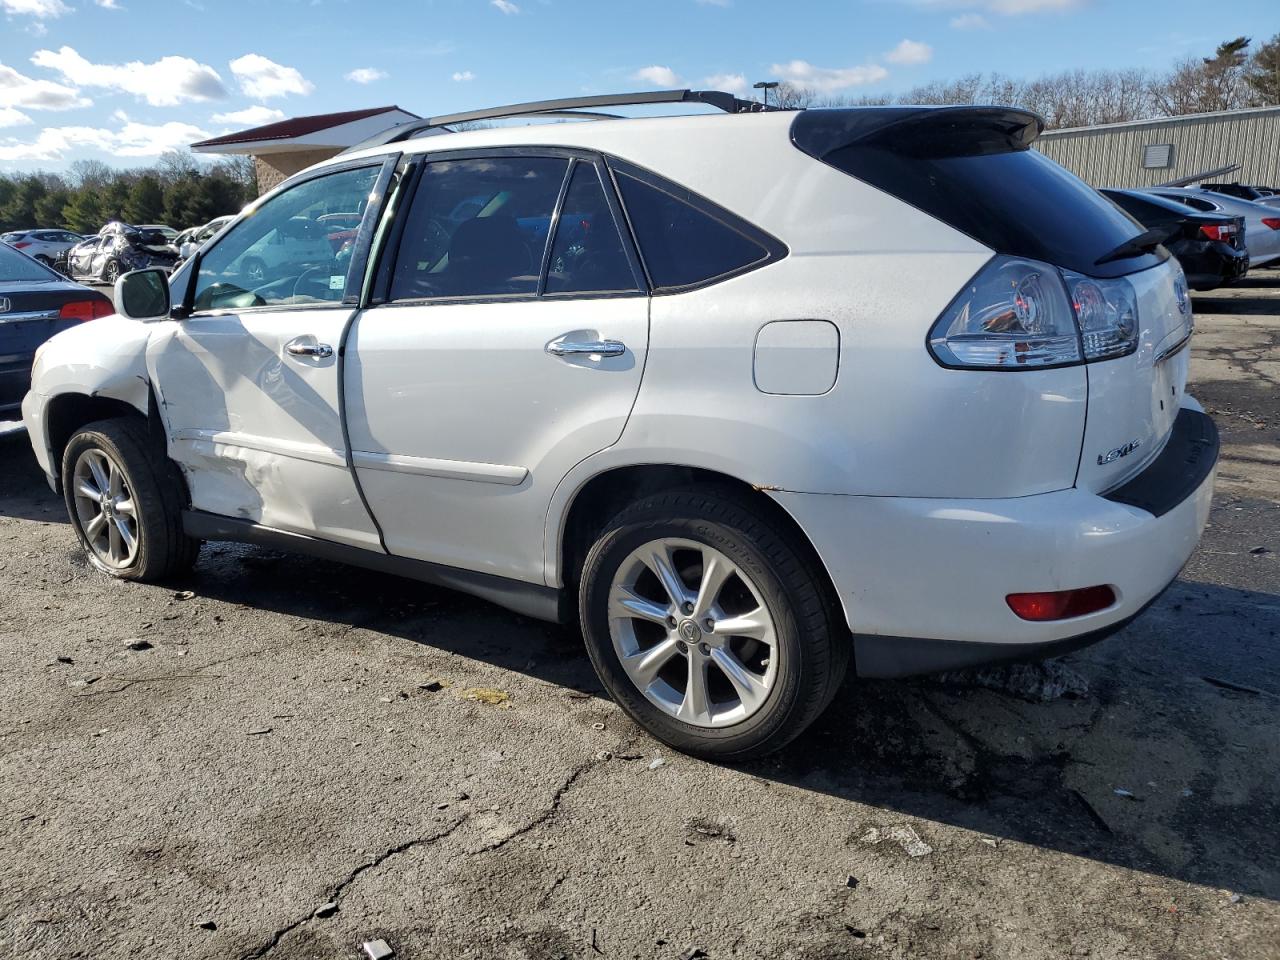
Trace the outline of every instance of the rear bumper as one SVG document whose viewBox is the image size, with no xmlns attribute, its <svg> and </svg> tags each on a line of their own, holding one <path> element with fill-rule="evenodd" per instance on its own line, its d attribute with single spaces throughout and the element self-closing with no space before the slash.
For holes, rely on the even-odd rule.
<svg viewBox="0 0 1280 960">
<path fill-rule="evenodd" d="M 856 670 L 863 676 L 903 676 L 997 661 L 1044 657 L 1095 642 L 1124 626 L 1150 604 L 1178 574 L 1198 542 L 1210 510 L 1218 451 L 1216 432 L 1205 414 L 1184 408 L 1165 451 L 1137 477 L 1105 497 L 1078 488 L 1016 499 L 956 500 L 817 495 L 780 492 L 772 494 L 808 534 L 834 583 L 855 641 Z M 1065 620 L 1033 623 L 1016 617 L 1004 599 L 1010 593 L 1064 590 L 1101 584 L 1111 585 L 1118 599 L 1106 610 Z"/>
<path fill-rule="evenodd" d="M 1209 290 L 1246 276 L 1250 266 L 1250 259 L 1247 251 L 1234 248 L 1221 241 L 1204 244 L 1200 249 L 1180 252 L 1178 258 L 1186 276 L 1188 285 L 1194 290 Z"/>
</svg>

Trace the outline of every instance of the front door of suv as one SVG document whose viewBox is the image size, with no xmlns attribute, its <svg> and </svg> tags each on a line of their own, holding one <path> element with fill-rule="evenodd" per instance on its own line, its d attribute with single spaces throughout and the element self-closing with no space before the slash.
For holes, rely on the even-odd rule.
<svg viewBox="0 0 1280 960">
<path fill-rule="evenodd" d="M 340 413 L 340 348 L 360 294 L 367 234 L 345 236 L 321 257 L 310 247 L 304 260 L 279 259 L 269 276 L 253 269 L 245 254 L 280 229 L 324 233 L 321 216 L 354 210 L 374 219 L 394 160 L 323 170 L 266 200 L 199 255 L 186 305 L 192 312 L 185 320 L 161 323 L 149 345 L 148 360 L 169 434 L 170 456 L 184 467 L 194 509 L 353 545 L 380 550 L 376 528 L 364 507 L 348 464 Z M 184 271 L 174 285 L 183 288 Z"/>
<path fill-rule="evenodd" d="M 640 268 L 623 233 L 621 213 L 595 158 L 567 153 L 534 155 L 529 151 L 432 158 L 406 178 L 413 196 L 396 202 L 402 214 L 387 236 L 371 306 L 358 317 L 349 340 L 345 395 L 355 471 L 392 554 L 542 583 L 543 528 L 553 489 L 574 465 L 618 440 L 638 391 L 648 343 L 648 299 Z"/>
</svg>

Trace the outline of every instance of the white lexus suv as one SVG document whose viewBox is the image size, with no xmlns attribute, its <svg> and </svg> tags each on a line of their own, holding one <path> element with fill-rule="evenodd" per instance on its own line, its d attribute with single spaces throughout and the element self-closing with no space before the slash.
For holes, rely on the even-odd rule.
<svg viewBox="0 0 1280 960">
<path fill-rule="evenodd" d="M 1216 428 L 1185 390 L 1192 314 L 1181 270 L 1155 238 L 1080 181 L 1031 148 L 1042 122 L 1019 109 L 983 107 L 770 111 L 716 92 L 678 91 L 536 103 L 408 123 L 293 178 L 251 206 L 171 277 L 138 270 L 116 284 L 117 314 L 57 335 L 40 350 L 23 410 L 36 454 L 95 567 L 117 577 L 153 582 L 190 568 L 203 540 L 232 540 L 300 551 L 467 591 L 536 618 L 579 624 L 602 683 L 637 723 L 671 746 L 702 756 L 737 760 L 780 748 L 813 721 L 836 693 L 851 661 L 858 676 L 893 677 L 1060 652 L 1107 636 L 1141 612 L 1181 570 L 1207 522 L 1218 450 Z M 279 263 L 266 276 L 242 270 L 245 255 L 271 234 L 301 225 L 326 233 L 331 260 Z M 684 101 L 719 106 L 726 114 L 601 120 L 600 106 Z M 452 132 L 449 124 L 497 117 L 558 118 L 586 109 L 585 120 Z"/>
</svg>

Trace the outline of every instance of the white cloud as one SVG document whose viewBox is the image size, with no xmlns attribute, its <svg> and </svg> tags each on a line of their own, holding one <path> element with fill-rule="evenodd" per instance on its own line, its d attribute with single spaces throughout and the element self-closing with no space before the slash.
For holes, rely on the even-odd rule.
<svg viewBox="0 0 1280 960">
<path fill-rule="evenodd" d="M 191 101 L 204 101 L 226 97 L 226 90 L 218 73 L 211 67 L 186 57 L 168 56 L 151 63 L 136 61 L 118 65 L 91 63 L 70 46 L 63 46 L 57 51 L 39 49 L 31 59 L 32 63 L 58 72 L 66 81 L 81 87 L 94 87 L 130 93 L 143 99 L 152 106 L 172 106 Z"/>
<path fill-rule="evenodd" d="M 67 110 L 91 105 L 92 101 L 82 97 L 77 89 L 50 81 L 31 78 L 0 62 L 0 107 L 17 107 L 48 110 Z"/>
<path fill-rule="evenodd" d="M 10 107 L 0 107 L 0 128 L 27 124 L 32 122 L 31 118 L 17 109 Z"/>
<path fill-rule="evenodd" d="M 1017 16 L 1027 14 L 1058 11 L 1068 11 L 1081 8 L 1089 4 L 1093 0 L 898 0 L 913 6 L 944 10 L 979 11 L 1006 16 Z M 957 21 L 964 20 L 968 25 L 973 23 L 959 16 L 952 20 L 952 25 L 957 26 Z"/>
<path fill-rule="evenodd" d="M 981 14 L 970 12 L 951 18 L 950 25 L 953 29 L 962 30 L 969 30 L 990 29 L 990 24 Z"/>
<path fill-rule="evenodd" d="M 993 12 L 1008 15 L 1017 15 L 1047 11 L 1075 9 L 1084 6 L 1087 0 L 988 0 L 985 6 Z"/>
<path fill-rule="evenodd" d="M 499 10 L 504 14 L 511 15 L 520 13 L 520 7 L 515 3 L 508 0 L 491 0 L 491 5 Z"/>
<path fill-rule="evenodd" d="M 49 18 L 58 17 L 70 12 L 70 8 L 61 0 L 0 0 L 0 11 L 13 15 L 27 15 L 39 18 Z"/>
<path fill-rule="evenodd" d="M 794 60 L 784 64 L 773 64 L 770 69 L 772 75 L 797 86 L 810 88 L 823 93 L 877 82 L 888 77 L 888 71 L 880 65 L 870 64 L 844 68 L 824 68 L 815 66 L 803 60 Z"/>
<path fill-rule="evenodd" d="M 293 94 L 308 95 L 314 90 L 314 85 L 303 77 L 297 69 L 281 65 L 256 53 L 250 53 L 231 61 L 229 67 L 239 82 L 241 89 L 247 96 L 257 99 L 265 99 Z"/>
<path fill-rule="evenodd" d="M 192 143 L 209 137 L 210 133 L 192 124 L 173 121 L 158 125 L 150 125 L 134 122 L 126 123 L 122 129 L 113 135 L 115 153 L 120 156 L 137 157 L 157 156 L 169 150 L 184 149 Z"/>
<path fill-rule="evenodd" d="M 678 75 L 669 67 L 658 65 L 643 67 L 632 75 L 632 79 L 649 83 L 660 88 L 677 88 L 681 86 L 681 81 Z"/>
<path fill-rule="evenodd" d="M 884 54 L 884 59 L 888 62 L 901 65 L 916 65 L 926 63 L 932 58 L 933 50 L 931 46 L 926 43 L 915 41 L 908 39 L 903 39 L 898 45 Z"/>
<path fill-rule="evenodd" d="M 475 74 L 469 70 L 453 72 L 452 79 L 455 82 L 469 82 L 475 79 Z"/>
<path fill-rule="evenodd" d="M 179 122 L 151 125 L 129 122 L 116 131 L 100 128 L 76 126 L 45 128 L 34 141 L 24 142 L 11 139 L 0 141 L 0 160 L 49 162 L 59 160 L 69 151 L 76 148 L 91 148 L 120 157 L 147 157 L 158 156 L 168 150 L 184 148 L 192 142 L 209 137 L 207 132 L 193 125 Z"/>
<path fill-rule="evenodd" d="M 737 95 L 742 95 L 748 93 L 749 85 L 743 74 L 722 73 L 706 77 L 704 83 L 709 89 L 725 91 Z"/>
<path fill-rule="evenodd" d="M 247 126 L 259 126 L 285 119 L 285 113 L 280 110 L 260 105 L 256 105 L 238 111 L 219 113 L 212 116 L 211 121 L 216 124 L 229 124 Z"/>
<path fill-rule="evenodd" d="M 98 6 L 105 9 L 118 11 L 124 9 L 119 5 L 118 0 L 94 0 L 94 3 Z"/>
<path fill-rule="evenodd" d="M 383 71 L 379 69 L 370 67 L 363 67 L 352 70 L 344 76 L 347 81 L 365 85 L 387 78 L 387 74 Z"/>
</svg>

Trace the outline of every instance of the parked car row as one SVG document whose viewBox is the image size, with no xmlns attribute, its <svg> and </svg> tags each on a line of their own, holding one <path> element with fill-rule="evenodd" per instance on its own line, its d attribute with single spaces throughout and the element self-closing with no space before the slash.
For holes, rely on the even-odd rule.
<svg viewBox="0 0 1280 960">
<path fill-rule="evenodd" d="M 1186 274 L 1189 287 L 1198 291 L 1210 290 L 1244 277 L 1248 270 L 1280 262 L 1280 209 L 1260 201 L 1271 198 L 1266 189 L 1236 184 L 1204 184 L 1198 187 L 1156 187 L 1140 189 L 1103 188 L 1100 192 L 1145 227 L 1175 255 Z"/>
<path fill-rule="evenodd" d="M 110 221 L 95 235 L 88 236 L 61 229 L 28 229 L 11 231 L 0 235 L 0 241 L 75 279 L 92 282 L 112 283 L 123 272 L 151 267 L 173 270 L 234 217 L 224 216 L 181 232 L 166 224 L 129 224 L 119 221 Z"/>
</svg>

